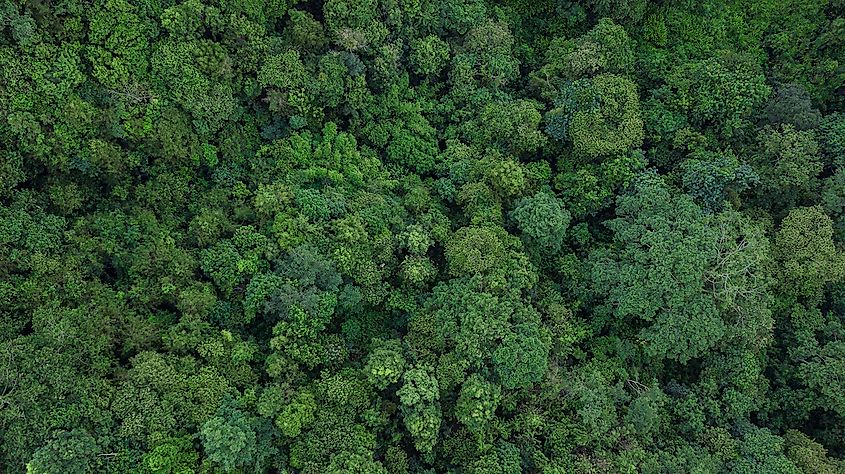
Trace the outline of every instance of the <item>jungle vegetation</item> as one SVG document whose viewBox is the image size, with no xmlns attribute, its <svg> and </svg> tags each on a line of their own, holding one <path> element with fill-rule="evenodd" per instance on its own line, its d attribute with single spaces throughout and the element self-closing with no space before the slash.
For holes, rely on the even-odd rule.
<svg viewBox="0 0 845 474">
<path fill-rule="evenodd" d="M 346 473 L 386 474 L 647 473 L 832 474 L 845 472 L 845 4 L 832 0 L 0 0 L 0 472 L 33 474 Z"/>
</svg>

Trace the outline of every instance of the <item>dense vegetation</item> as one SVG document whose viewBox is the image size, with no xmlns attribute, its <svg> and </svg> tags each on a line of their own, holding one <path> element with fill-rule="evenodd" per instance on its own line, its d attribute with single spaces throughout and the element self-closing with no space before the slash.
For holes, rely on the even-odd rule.
<svg viewBox="0 0 845 474">
<path fill-rule="evenodd" d="M 845 37 L 845 3 L 841 0 L 265 0 L 0 0 L 0 472 L 41 474 L 330 473 L 813 473 L 845 473 Z"/>
</svg>

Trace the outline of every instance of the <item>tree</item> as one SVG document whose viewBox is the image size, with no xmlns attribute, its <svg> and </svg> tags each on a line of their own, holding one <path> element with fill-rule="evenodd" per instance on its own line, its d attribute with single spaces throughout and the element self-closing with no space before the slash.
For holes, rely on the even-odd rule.
<svg viewBox="0 0 845 474">
<path fill-rule="evenodd" d="M 634 61 L 634 55 L 631 41 L 624 28 L 608 18 L 602 18 L 589 32 L 573 40 L 558 38 L 551 43 L 547 56 L 547 63 L 533 79 L 547 87 L 555 84 L 557 75 L 572 80 L 608 73 L 626 77 L 631 71 Z"/>
<path fill-rule="evenodd" d="M 831 162 L 840 167 L 845 166 L 845 139 L 842 138 L 845 127 L 845 114 L 836 112 L 822 118 L 819 127 L 819 135 L 820 144 L 829 162 Z"/>
<path fill-rule="evenodd" d="M 767 105 L 764 111 L 767 121 L 773 125 L 786 124 L 793 125 L 796 129 L 801 131 L 815 129 L 821 121 L 821 113 L 814 106 L 807 90 L 799 84 L 788 84 L 778 87 L 771 101 Z"/>
<path fill-rule="evenodd" d="M 308 87 L 308 74 L 299 53 L 293 50 L 289 50 L 267 58 L 258 73 L 258 82 L 261 86 L 269 89 L 268 93 L 269 105 L 270 110 L 284 113 L 287 116 L 300 117 L 307 120 L 321 116 L 322 110 L 315 104 L 315 100 L 307 95 Z"/>
<path fill-rule="evenodd" d="M 761 192 L 773 201 L 772 205 L 775 209 L 794 206 L 809 199 L 816 193 L 820 183 L 817 177 L 822 170 L 823 164 L 819 151 L 819 146 L 813 131 L 800 131 L 789 125 L 784 125 L 781 130 L 765 128 L 759 133 L 759 151 L 753 162 L 756 171 L 761 177 Z"/>
<path fill-rule="evenodd" d="M 514 220 L 522 233 L 524 239 L 528 245 L 534 245 L 543 250 L 544 254 L 555 254 L 562 248 L 567 229 L 571 220 L 571 215 L 561 204 L 555 196 L 547 192 L 539 192 L 533 196 L 520 200 L 510 214 L 510 218 Z"/>
<path fill-rule="evenodd" d="M 231 61 L 219 45 L 198 40 L 186 42 L 176 41 L 171 39 L 157 48 L 151 59 L 152 68 L 161 80 L 162 88 L 170 91 L 176 102 L 190 112 L 195 120 L 194 124 L 199 134 L 207 136 L 220 130 L 226 121 L 233 119 L 240 112 L 231 81 Z M 202 62 L 204 58 L 209 58 L 207 62 Z"/>
<path fill-rule="evenodd" d="M 512 333 L 505 336 L 501 344 L 493 353 L 493 365 L 503 387 L 507 389 L 525 388 L 544 379 L 547 371 L 550 345 L 550 337 L 548 331 L 535 324 L 527 323 L 517 324 Z"/>
<path fill-rule="evenodd" d="M 26 466 L 26 474 L 57 474 L 61 473 L 78 474 L 84 474 L 94 472 L 95 458 L 98 453 L 98 449 L 96 441 L 90 434 L 80 429 L 76 429 L 72 431 L 63 431 L 58 433 L 44 446 L 35 452 L 33 458 Z"/>
<path fill-rule="evenodd" d="M 479 374 L 472 374 L 463 383 L 455 408 L 456 417 L 472 432 L 480 436 L 485 433 L 489 424 L 495 417 L 495 412 L 499 403 L 500 391 L 499 387 L 485 380 Z"/>
<path fill-rule="evenodd" d="M 199 454 L 194 449 L 193 443 L 189 437 L 169 439 L 159 444 L 143 457 L 141 472 L 152 474 L 186 474 L 196 471 L 199 458 Z"/>
<path fill-rule="evenodd" d="M 690 154 L 689 158 L 683 161 L 680 166 L 681 180 L 684 190 L 693 197 L 698 205 L 708 212 L 718 212 L 725 208 L 727 203 L 738 203 L 740 195 L 759 182 L 759 177 L 749 164 L 740 161 L 738 157 L 729 149 L 722 152 L 699 151 Z"/>
<path fill-rule="evenodd" d="M 505 152 L 517 155 L 532 154 L 545 144 L 546 138 L 538 129 L 542 117 L 539 111 L 539 104 L 526 100 L 518 100 L 504 103 L 489 103 L 482 109 L 477 122 L 468 124 L 467 137 L 469 142 L 483 146 L 497 145 Z"/>
<path fill-rule="evenodd" d="M 807 298 L 811 301 L 817 301 L 821 296 L 821 292 L 826 284 L 840 280 L 845 274 L 845 258 L 835 247 L 832 239 L 833 233 L 832 220 L 818 207 L 792 209 L 782 222 L 774 242 L 774 254 L 783 272 L 779 280 L 783 292 L 790 295 Z"/>
<path fill-rule="evenodd" d="M 664 99 L 669 108 L 685 116 L 688 122 L 703 129 L 712 129 L 722 137 L 729 139 L 748 125 L 752 114 L 771 94 L 771 87 L 767 85 L 759 64 L 751 57 L 732 54 L 724 54 L 712 58 L 677 65 L 667 77 L 667 86 L 654 90 L 653 95 Z"/>
<path fill-rule="evenodd" d="M 405 425 L 411 435 L 417 450 L 424 455 L 430 454 L 437 442 L 442 416 L 439 401 L 439 390 L 437 380 L 432 374 L 431 367 L 415 367 L 406 371 L 402 376 L 403 386 L 397 391 L 400 401 Z"/>
<path fill-rule="evenodd" d="M 251 465 L 258 460 L 257 445 L 257 436 L 247 415 L 236 409 L 221 408 L 215 415 L 203 424 L 200 433 L 205 453 L 212 462 L 219 465 L 227 472 L 232 472 L 239 468 Z"/>
<path fill-rule="evenodd" d="M 767 430 L 758 428 L 753 428 L 744 435 L 739 447 L 739 458 L 732 462 L 731 468 L 737 473 L 749 473 L 762 471 L 789 474 L 799 474 L 799 469 L 784 455 L 783 440 Z"/>
<path fill-rule="evenodd" d="M 797 430 L 791 430 L 784 434 L 785 452 L 786 456 L 796 465 L 802 473 L 808 473 L 812 472 L 822 474 L 832 474 L 837 472 L 837 463 L 827 457 L 827 450 L 821 445 Z"/>
<path fill-rule="evenodd" d="M 464 227 L 456 232 L 446 249 L 446 254 L 451 274 L 458 276 L 483 272 L 491 268 L 501 260 L 505 251 L 505 245 L 501 241 L 499 237 L 502 233 L 491 227 Z"/>
<path fill-rule="evenodd" d="M 286 43 L 294 46 L 302 52 L 320 52 L 327 46 L 328 42 L 325 33 L 324 25 L 316 20 L 310 12 L 296 9 L 291 9 L 287 11 L 288 17 L 288 23 L 284 30 Z"/>
<path fill-rule="evenodd" d="M 379 461 L 375 461 L 370 457 L 353 453 L 345 452 L 333 457 L 331 463 L 326 472 L 333 474 L 351 473 L 360 474 L 387 474 L 387 470 L 382 465 Z"/>
<path fill-rule="evenodd" d="M 430 35 L 426 37 L 414 40 L 411 44 L 411 50 L 409 60 L 415 72 L 418 74 L 426 76 L 436 76 L 443 70 L 449 58 L 449 45 L 436 35 Z"/>
<path fill-rule="evenodd" d="M 824 180 L 821 195 L 821 200 L 825 211 L 834 221 L 834 241 L 845 242 L 845 169 L 840 169 L 832 176 Z"/>
<path fill-rule="evenodd" d="M 145 75 L 148 58 L 147 37 L 151 32 L 141 21 L 133 5 L 124 1 L 112 1 L 104 3 L 91 14 L 88 39 L 91 44 L 89 56 L 93 66 L 92 74 L 104 85 L 113 90 L 119 90 L 128 83 L 146 79 Z"/>
<path fill-rule="evenodd" d="M 635 181 L 633 194 L 620 197 L 617 203 L 617 218 L 605 224 L 613 231 L 616 250 L 600 251 L 594 255 L 593 282 L 606 296 L 607 309 L 614 318 L 638 318 L 648 323 L 638 334 L 647 354 L 661 358 L 665 357 L 683 362 L 701 356 L 725 343 L 730 334 L 729 324 L 737 324 L 749 317 L 761 323 L 763 328 L 770 327 L 770 315 L 765 307 L 766 287 L 765 270 L 769 244 L 759 229 L 736 214 L 728 213 L 717 216 L 716 220 L 709 218 L 685 195 L 672 195 L 661 179 L 650 173 Z M 732 312 L 745 314 L 744 318 L 736 319 Z"/>
<path fill-rule="evenodd" d="M 634 84 L 625 78 L 609 74 L 601 74 L 590 80 L 579 80 L 567 84 L 555 99 L 555 108 L 548 113 L 546 119 L 548 123 L 547 130 L 552 137 L 561 140 L 571 141 L 575 152 L 590 158 L 623 153 L 640 146 L 643 139 L 643 123 L 640 113 L 639 98 Z"/>
<path fill-rule="evenodd" d="M 827 473 L 845 470 L 845 138 L 845 21 L 842 0 L 677 1 L 611 0 L 96 0 L 0 1 L 0 472 L 140 474 L 235 473 L 686 473 Z"/>
<path fill-rule="evenodd" d="M 455 61 L 464 62 L 473 70 L 480 79 L 479 84 L 483 87 L 500 87 L 515 79 L 518 74 L 519 60 L 513 56 L 514 37 L 506 24 L 490 20 L 486 20 L 477 25 L 466 33 L 463 46 L 465 52 L 456 56 Z"/>
<path fill-rule="evenodd" d="M 390 340 L 386 341 L 374 341 L 373 348 L 369 355 L 364 369 L 370 382 L 379 389 L 384 390 L 388 386 L 398 382 L 404 371 L 406 363 L 402 353 L 401 344 L 398 340 Z"/>
<path fill-rule="evenodd" d="M 384 40 L 388 33 L 387 29 L 378 16 L 377 1 L 369 0 L 362 2 L 349 2 L 345 0 L 329 0 L 323 6 L 323 14 L 327 31 L 334 42 L 343 48 L 352 51 L 356 51 L 376 47 Z"/>
<path fill-rule="evenodd" d="M 642 18 L 647 8 L 647 2 L 640 0 L 591 0 L 589 4 L 598 17 L 608 17 L 621 22 L 627 26 L 638 23 Z"/>
</svg>

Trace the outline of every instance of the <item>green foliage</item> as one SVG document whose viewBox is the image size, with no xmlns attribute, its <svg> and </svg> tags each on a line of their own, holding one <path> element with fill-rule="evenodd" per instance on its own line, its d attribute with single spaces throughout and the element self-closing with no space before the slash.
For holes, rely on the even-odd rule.
<svg viewBox="0 0 845 474">
<path fill-rule="evenodd" d="M 478 434 L 483 434 L 489 424 L 495 417 L 495 412 L 499 403 L 500 393 L 499 387 L 485 380 L 477 374 L 471 374 L 462 385 L 455 409 L 456 418 L 472 432 Z"/>
<path fill-rule="evenodd" d="M 199 457 L 198 453 L 194 449 L 193 443 L 189 437 L 183 437 L 181 438 L 172 438 L 161 443 L 144 456 L 140 472 L 152 474 L 185 474 L 196 471 Z"/>
<path fill-rule="evenodd" d="M 478 83 L 483 87 L 500 87 L 517 78 L 519 62 L 513 55 L 514 38 L 508 26 L 504 23 L 488 20 L 479 24 L 467 32 L 463 42 L 463 48 L 465 52 L 456 56 L 455 60 L 464 62 L 474 72 L 474 76 L 479 78 Z"/>
<path fill-rule="evenodd" d="M 423 367 L 414 367 L 405 372 L 402 377 L 403 385 L 397 392 L 401 405 L 405 426 L 410 434 L 416 448 L 421 453 L 426 454 L 431 453 L 437 441 L 442 418 L 439 402 L 439 390 L 437 380 L 432 374 L 431 368 Z"/>
<path fill-rule="evenodd" d="M 741 194 L 759 181 L 759 177 L 747 163 L 741 162 L 733 152 L 727 150 L 720 153 L 702 151 L 693 153 L 680 166 L 682 184 L 685 191 L 704 209 L 711 212 L 721 211 L 729 203 L 737 202 Z"/>
<path fill-rule="evenodd" d="M 783 454 L 783 440 L 764 429 L 755 428 L 744 436 L 739 446 L 739 458 L 732 463 L 731 471 L 740 473 L 765 472 L 790 473 L 799 473 L 798 468 Z"/>
<path fill-rule="evenodd" d="M 329 0 L 323 6 L 323 13 L 326 28 L 329 34 L 335 37 L 334 41 L 341 47 L 350 51 L 355 51 L 378 46 L 388 33 L 387 28 L 377 18 L 378 13 L 377 2 L 372 0 L 360 2 L 351 2 L 344 0 Z"/>
<path fill-rule="evenodd" d="M 610 18 L 602 18 L 597 25 L 587 33 L 573 40 L 556 39 L 550 46 L 547 59 L 548 64 L 540 70 L 543 76 L 537 76 L 535 80 L 544 77 L 548 80 L 557 75 L 573 80 L 607 73 L 625 76 L 630 73 L 634 62 L 634 54 L 630 38 L 623 27 L 616 24 Z"/>
<path fill-rule="evenodd" d="M 162 88 L 170 91 L 174 102 L 191 112 L 198 132 L 204 135 L 212 134 L 220 130 L 226 121 L 231 120 L 238 114 L 238 106 L 231 81 L 227 80 L 232 74 L 231 60 L 218 45 L 200 40 L 186 42 L 169 41 L 160 45 L 152 57 L 153 70 L 159 75 Z"/>
<path fill-rule="evenodd" d="M 354 453 L 344 452 L 332 458 L 331 464 L 328 466 L 327 473 L 336 474 L 348 473 L 363 474 L 387 474 L 387 472 L 380 462 L 370 459 L 363 455 Z"/>
<path fill-rule="evenodd" d="M 204 450 L 210 461 L 221 466 L 225 472 L 231 472 L 242 466 L 248 466 L 256 462 L 257 454 L 257 444 L 255 431 L 252 427 L 249 419 L 241 412 L 237 410 L 224 410 L 219 412 L 203 424 L 200 433 Z"/>
<path fill-rule="evenodd" d="M 489 104 L 484 107 L 479 116 L 478 123 L 469 124 L 471 128 L 468 134 L 469 141 L 482 145 L 496 144 L 506 151 L 517 155 L 534 153 L 544 144 L 546 139 L 538 129 L 541 119 L 541 115 L 538 110 L 539 105 L 526 100 L 521 100 L 500 104 Z"/>
<path fill-rule="evenodd" d="M 414 71 L 418 74 L 426 76 L 438 75 L 444 68 L 449 58 L 449 45 L 437 36 L 431 35 L 424 38 L 414 40 L 410 45 L 411 49 L 409 56 L 410 63 Z"/>
<path fill-rule="evenodd" d="M 839 464 L 831 460 L 827 457 L 827 452 L 823 446 L 815 442 L 799 431 L 791 430 L 784 434 L 785 448 L 785 456 L 803 473 L 833 474 L 840 468 Z"/>
<path fill-rule="evenodd" d="M 753 318 L 768 319 L 765 307 L 765 270 L 768 251 L 767 241 L 752 224 L 742 222 L 741 217 L 729 212 L 710 218 L 685 195 L 673 195 L 660 178 L 650 175 L 635 183 L 635 194 L 619 197 L 617 212 L 619 217 L 605 224 L 613 231 L 616 250 L 596 252 L 593 280 L 600 292 L 607 292 L 610 311 L 614 318 L 638 318 L 649 323 L 640 332 L 640 342 L 648 354 L 686 362 L 716 348 L 729 335 L 727 310 L 753 311 Z M 643 280 L 640 275 L 651 275 Z"/>
<path fill-rule="evenodd" d="M 833 232 L 831 219 L 818 207 L 792 209 L 783 220 L 775 238 L 774 253 L 782 269 L 781 281 L 784 293 L 814 299 L 819 297 L 825 284 L 840 280 L 845 274 L 845 257 L 836 248 L 832 240 Z"/>
<path fill-rule="evenodd" d="M 771 11 L 770 23 L 762 42 L 770 50 L 769 55 L 771 63 L 770 68 L 777 82 L 796 82 L 806 86 L 814 100 L 821 102 L 838 103 L 831 95 L 841 83 L 842 75 L 841 67 L 842 55 L 841 51 L 843 22 L 840 15 L 826 15 L 826 8 L 836 5 L 823 2 L 791 2 L 775 3 L 769 7 Z"/>
<path fill-rule="evenodd" d="M 555 139 L 571 141 L 575 153 L 591 158 L 622 153 L 641 146 L 643 138 L 643 121 L 640 114 L 640 106 L 635 84 L 623 77 L 610 74 L 601 74 L 590 80 L 581 80 L 565 84 L 563 89 L 555 99 L 556 107 L 547 114 L 548 132 Z"/>
<path fill-rule="evenodd" d="M 765 128 L 761 131 L 759 141 L 759 156 L 754 160 L 755 169 L 761 177 L 760 191 L 775 203 L 774 208 L 793 207 L 795 202 L 799 203 L 808 199 L 808 195 L 814 195 L 819 185 L 817 177 L 822 170 L 823 166 L 818 144 L 813 131 L 798 131 L 790 125 L 784 125 L 781 130 Z"/>
<path fill-rule="evenodd" d="M 652 2 L 641 0 L 139 0 L 4 0 L 0 10 L 0 472 L 137 474 L 244 473 L 833 473 L 845 470 L 845 89 L 845 20 L 842 0 L 719 0 Z"/>
<path fill-rule="evenodd" d="M 706 130 L 711 129 L 722 137 L 729 139 L 748 124 L 752 114 L 771 94 L 771 88 L 766 82 L 759 65 L 751 57 L 726 54 L 709 59 L 682 64 L 675 67 L 666 79 L 667 85 L 660 89 L 656 89 L 654 93 L 671 110 L 686 116 L 686 120 L 691 124 Z"/>
<path fill-rule="evenodd" d="M 788 84 L 778 88 L 765 110 L 766 118 L 771 124 L 790 124 L 799 130 L 808 130 L 817 128 L 820 124 L 821 114 L 813 105 L 808 93 L 804 88 L 796 84 Z M 826 119 L 831 118 L 833 114 Z"/>
<path fill-rule="evenodd" d="M 562 248 L 571 219 L 570 213 L 564 208 L 556 197 L 547 192 L 538 192 L 536 195 L 520 200 L 509 216 L 515 221 L 527 244 L 537 246 L 546 254 L 555 254 Z"/>
<path fill-rule="evenodd" d="M 835 174 L 824 181 L 821 196 L 821 202 L 826 212 L 834 220 L 834 230 L 835 240 L 841 242 L 845 242 L 845 169 L 839 169 Z"/>
<path fill-rule="evenodd" d="M 388 386 L 397 383 L 404 372 L 405 360 L 402 354 L 401 343 L 396 340 L 390 340 L 386 341 L 379 341 L 375 343 L 373 348 L 369 355 L 364 369 L 370 382 L 376 387 L 382 390 Z"/>
<path fill-rule="evenodd" d="M 324 25 L 315 19 L 311 12 L 295 9 L 290 9 L 287 12 L 289 18 L 284 32 L 285 43 L 295 47 L 301 51 L 305 52 L 312 51 L 322 51 L 328 43 L 325 33 Z"/>
<path fill-rule="evenodd" d="M 496 228 L 486 227 L 465 227 L 458 230 L 446 250 L 446 255 L 451 273 L 457 276 L 476 273 L 481 273 L 491 268 L 502 259 L 505 251 L 505 246 L 500 239 Z"/>
<path fill-rule="evenodd" d="M 95 439 L 88 433 L 78 428 L 70 432 L 66 431 L 58 433 L 44 446 L 35 451 L 33 458 L 26 466 L 26 474 L 54 474 L 65 473 L 81 474 L 92 472 L 97 452 L 97 445 Z"/>
<path fill-rule="evenodd" d="M 621 22 L 627 25 L 639 22 L 642 18 L 647 8 L 647 2 L 643 0 L 590 0 L 589 4 L 599 18 L 608 17 Z"/>
<path fill-rule="evenodd" d="M 501 345 L 494 351 L 492 356 L 494 368 L 500 379 L 503 387 L 509 389 L 529 387 L 533 384 L 541 381 L 545 375 L 548 369 L 549 346 L 550 344 L 548 332 L 534 324 L 524 323 L 516 326 L 514 332 L 505 336 Z"/>
<path fill-rule="evenodd" d="M 824 117 L 819 125 L 819 135 L 822 148 L 830 161 L 840 167 L 845 166 L 845 114 L 837 112 L 828 115 Z"/>
</svg>

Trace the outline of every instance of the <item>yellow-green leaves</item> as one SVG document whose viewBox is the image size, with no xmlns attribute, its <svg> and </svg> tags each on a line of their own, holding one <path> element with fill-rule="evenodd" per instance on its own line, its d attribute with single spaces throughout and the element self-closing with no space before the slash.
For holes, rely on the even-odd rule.
<svg viewBox="0 0 845 474">
<path fill-rule="evenodd" d="M 577 108 L 571 116 L 570 135 L 575 152 L 583 154 L 591 158 L 625 152 L 640 146 L 643 140 L 643 121 L 640 114 L 640 106 L 635 84 L 623 77 L 611 75 L 598 75 L 592 81 L 592 87 L 599 98 L 601 106 L 588 108 Z"/>
<path fill-rule="evenodd" d="M 824 286 L 829 283 L 839 281 L 845 276 L 845 255 L 836 248 L 832 239 L 833 232 L 831 219 L 818 207 L 792 209 L 783 221 L 774 241 L 775 256 L 782 267 L 782 272 L 778 277 L 783 291 L 796 296 L 808 298 L 813 301 L 818 299 Z"/>
</svg>

